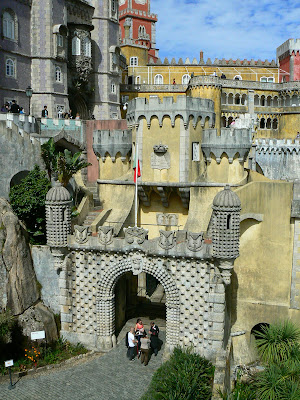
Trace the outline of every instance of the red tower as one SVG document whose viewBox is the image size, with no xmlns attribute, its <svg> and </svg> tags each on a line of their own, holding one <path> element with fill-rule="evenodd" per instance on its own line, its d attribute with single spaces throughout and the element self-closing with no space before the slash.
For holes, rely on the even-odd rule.
<svg viewBox="0 0 300 400">
<path fill-rule="evenodd" d="M 277 55 L 278 63 L 280 70 L 280 77 L 279 82 L 287 81 L 300 81 L 300 39 L 289 39 L 277 48 Z"/>
<path fill-rule="evenodd" d="M 119 15 L 121 43 L 124 44 L 131 44 L 137 46 L 146 46 L 148 49 L 148 58 L 152 57 L 155 61 L 158 57 L 158 49 L 156 49 L 156 29 L 157 15 L 150 13 L 150 0 L 119 0 Z"/>
</svg>

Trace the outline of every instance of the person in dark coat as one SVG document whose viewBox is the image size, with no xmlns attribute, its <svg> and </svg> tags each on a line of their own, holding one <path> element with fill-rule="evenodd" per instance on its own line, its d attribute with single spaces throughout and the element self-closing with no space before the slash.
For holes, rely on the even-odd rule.
<svg viewBox="0 0 300 400">
<path fill-rule="evenodd" d="M 15 100 L 12 100 L 12 104 L 10 108 L 10 112 L 13 113 L 18 113 L 20 112 L 20 108 L 18 104 L 17 104 Z"/>
<path fill-rule="evenodd" d="M 158 337 L 159 333 L 159 329 L 157 325 L 153 322 L 151 322 L 149 333 L 151 335 L 150 338 L 150 346 L 152 349 L 155 355 L 156 356 L 157 356 L 160 345 L 160 342 Z"/>
</svg>

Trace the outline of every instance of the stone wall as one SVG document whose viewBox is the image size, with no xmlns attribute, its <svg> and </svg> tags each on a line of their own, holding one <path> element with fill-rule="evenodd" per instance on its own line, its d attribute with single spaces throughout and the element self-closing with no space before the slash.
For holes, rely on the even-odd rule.
<svg viewBox="0 0 300 400">
<path fill-rule="evenodd" d="M 57 271 L 53 268 L 54 260 L 51 252 L 49 246 L 32 246 L 31 251 L 33 261 L 33 265 L 37 280 L 39 283 L 40 293 L 43 303 L 55 313 L 58 314 L 60 313 L 59 291 L 59 277 Z"/>
<path fill-rule="evenodd" d="M 30 135 L 20 128 L 12 121 L 6 121 L 0 120 L 0 168 L 1 172 L 0 177 L 0 197 L 8 198 L 11 180 L 17 174 L 22 172 L 26 173 L 31 170 L 32 170 L 35 164 L 42 165 L 40 142 L 37 140 L 30 137 Z M 7 122 L 9 122 L 8 127 Z"/>
</svg>

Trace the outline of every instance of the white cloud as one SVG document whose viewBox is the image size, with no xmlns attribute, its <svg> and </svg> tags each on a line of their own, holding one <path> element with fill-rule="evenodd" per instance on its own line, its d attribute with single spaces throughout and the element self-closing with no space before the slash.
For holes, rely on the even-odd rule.
<svg viewBox="0 0 300 400">
<path fill-rule="evenodd" d="M 276 58 L 276 48 L 288 39 L 300 37 L 300 5 L 298 0 L 250 0 L 242 2 L 237 0 L 190 0 L 151 0 L 151 11 L 158 14 L 157 33 L 157 46 L 160 50 L 160 59 L 176 57 L 176 59 L 189 57 L 191 61 L 195 57 L 198 61 L 200 49 L 204 51 L 204 58 L 220 58 L 233 59 L 240 58 L 270 60 Z"/>
</svg>

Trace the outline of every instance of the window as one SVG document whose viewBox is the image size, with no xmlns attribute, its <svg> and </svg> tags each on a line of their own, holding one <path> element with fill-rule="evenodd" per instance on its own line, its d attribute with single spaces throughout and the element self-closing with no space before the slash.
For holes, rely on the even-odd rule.
<svg viewBox="0 0 300 400">
<path fill-rule="evenodd" d="M 116 94 L 116 87 L 115 83 L 111 83 L 111 93 Z"/>
<path fill-rule="evenodd" d="M 116 0 L 112 0 L 112 12 L 115 12 L 116 10 Z"/>
<path fill-rule="evenodd" d="M 182 76 L 182 83 L 183 85 L 187 85 L 189 83 L 190 77 L 188 74 L 186 74 Z"/>
<path fill-rule="evenodd" d="M 163 76 L 161 74 L 157 74 L 156 76 L 155 74 L 154 80 L 154 84 L 163 84 Z"/>
<path fill-rule="evenodd" d="M 87 57 L 91 57 L 91 41 L 89 37 L 86 37 L 84 40 L 84 55 Z"/>
<path fill-rule="evenodd" d="M 60 67 L 58 66 L 56 66 L 55 69 L 55 78 L 56 82 L 62 82 L 62 72 Z"/>
<path fill-rule="evenodd" d="M 5 11 L 2 18 L 3 20 L 3 36 L 6 38 L 15 40 L 15 19 L 12 13 Z"/>
<path fill-rule="evenodd" d="M 57 117 L 59 118 L 63 118 L 65 111 L 65 106 L 63 105 L 57 105 L 56 107 L 57 113 Z"/>
<path fill-rule="evenodd" d="M 63 36 L 59 34 L 57 34 L 57 44 L 59 47 L 63 47 Z"/>
<path fill-rule="evenodd" d="M 138 66 L 138 57 L 130 57 L 130 66 Z"/>
<path fill-rule="evenodd" d="M 81 41 L 79 37 L 75 36 L 72 40 L 72 55 L 75 55 L 76 56 L 81 54 Z"/>
<path fill-rule="evenodd" d="M 200 161 L 200 149 L 199 142 L 193 142 L 192 145 L 192 161 Z"/>
<path fill-rule="evenodd" d="M 272 77 L 261 77 L 260 80 L 262 82 L 274 82 L 274 78 Z"/>
<path fill-rule="evenodd" d="M 234 80 L 242 80 L 242 77 L 240 75 L 236 75 L 234 78 Z"/>
<path fill-rule="evenodd" d="M 140 84 L 141 80 L 141 77 L 140 76 L 136 76 L 135 80 L 135 84 Z"/>
<path fill-rule="evenodd" d="M 140 25 L 138 31 L 138 38 L 141 39 L 146 39 L 146 30 L 145 26 Z"/>
<path fill-rule="evenodd" d="M 10 58 L 6 60 L 6 76 L 13 77 L 15 77 L 15 64 L 14 60 L 13 60 Z"/>
</svg>

